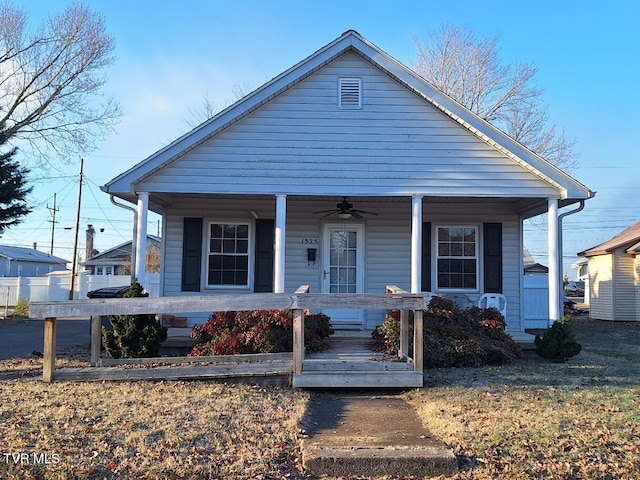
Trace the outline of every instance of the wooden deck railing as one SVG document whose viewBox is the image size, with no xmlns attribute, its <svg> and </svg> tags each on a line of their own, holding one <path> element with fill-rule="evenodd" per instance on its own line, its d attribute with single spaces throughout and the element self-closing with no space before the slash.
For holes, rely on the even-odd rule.
<svg viewBox="0 0 640 480">
<path fill-rule="evenodd" d="M 92 364 L 96 365 L 100 354 L 100 317 L 105 315 L 203 312 L 272 309 L 293 310 L 294 320 L 294 373 L 301 373 L 304 356 L 304 311 L 309 310 L 334 309 L 397 309 L 403 312 L 414 311 L 414 371 L 422 371 L 422 312 L 426 307 L 425 296 L 407 293 L 396 287 L 388 287 L 386 294 L 311 294 L 308 286 L 302 286 L 291 294 L 260 293 L 227 295 L 160 297 L 154 298 L 141 297 L 137 298 L 98 299 L 49 302 L 34 302 L 30 304 L 30 317 L 44 319 L 43 376 L 45 383 L 54 380 L 56 323 L 56 318 L 75 319 L 92 318 L 91 353 Z M 407 356 L 406 348 L 398 353 Z M 408 346 L 408 340 L 403 340 L 404 344 Z"/>
</svg>

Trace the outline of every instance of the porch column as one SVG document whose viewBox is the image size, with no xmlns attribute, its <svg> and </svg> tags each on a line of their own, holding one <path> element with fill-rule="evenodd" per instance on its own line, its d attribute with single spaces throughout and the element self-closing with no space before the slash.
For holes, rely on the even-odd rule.
<svg viewBox="0 0 640 480">
<path fill-rule="evenodd" d="M 136 243 L 136 250 L 135 265 L 132 265 L 133 270 L 132 277 L 135 275 L 139 282 L 144 282 L 144 277 L 146 270 L 146 259 L 147 227 L 147 223 L 149 196 L 149 192 L 138 192 L 137 212 L 137 223 L 135 245 Z"/>
<path fill-rule="evenodd" d="M 276 195 L 276 207 L 275 230 L 274 275 L 274 293 L 284 293 L 285 277 L 285 249 L 286 227 L 286 195 Z"/>
<path fill-rule="evenodd" d="M 549 290 L 549 325 L 562 317 L 562 297 L 560 293 L 560 286 L 559 275 L 562 259 L 560 258 L 558 246 L 559 242 L 558 199 L 548 199 L 548 262 L 549 270 L 548 274 Z"/>
<path fill-rule="evenodd" d="M 422 249 L 422 195 L 412 195 L 412 202 L 411 225 L 411 293 L 414 294 L 420 293 L 421 289 Z"/>
</svg>

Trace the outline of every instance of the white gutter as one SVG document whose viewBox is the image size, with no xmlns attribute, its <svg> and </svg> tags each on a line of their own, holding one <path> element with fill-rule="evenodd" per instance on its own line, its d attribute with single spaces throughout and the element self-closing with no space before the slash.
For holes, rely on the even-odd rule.
<svg viewBox="0 0 640 480">
<path fill-rule="evenodd" d="M 585 201 L 584 199 L 580 201 L 580 205 L 575 209 L 558 215 L 558 249 L 559 257 L 561 260 L 562 268 L 558 272 L 558 286 L 563 285 L 564 262 L 563 259 L 563 227 L 562 222 L 563 218 L 572 215 L 581 211 L 584 209 Z M 564 293 L 562 290 L 560 293 L 560 298 L 564 298 Z"/>
<path fill-rule="evenodd" d="M 128 210 L 132 212 L 134 216 L 133 227 L 133 234 L 131 256 L 131 281 L 133 282 L 136 277 L 136 272 L 137 250 L 136 246 L 137 242 L 137 220 L 138 214 L 137 209 L 121 203 L 118 203 L 115 199 L 113 194 L 111 194 L 110 199 L 113 204 L 117 206 Z"/>
</svg>

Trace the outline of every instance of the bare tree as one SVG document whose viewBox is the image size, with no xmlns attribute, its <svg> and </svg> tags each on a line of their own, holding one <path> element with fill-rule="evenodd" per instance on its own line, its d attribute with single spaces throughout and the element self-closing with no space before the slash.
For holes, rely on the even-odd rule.
<svg viewBox="0 0 640 480">
<path fill-rule="evenodd" d="M 206 94 L 203 103 L 201 107 L 196 109 L 189 108 L 190 118 L 185 121 L 189 127 L 194 128 L 213 117 L 222 110 L 242 98 L 252 90 L 249 85 L 245 83 L 241 84 L 235 84 L 232 88 L 233 100 L 226 100 L 223 107 L 221 107 L 209 98 Z"/>
<path fill-rule="evenodd" d="M 549 127 L 548 114 L 542 98 L 544 92 L 535 82 L 536 66 L 526 63 L 502 65 L 498 55 L 498 36 L 489 39 L 477 38 L 474 32 L 468 28 L 446 25 L 437 30 L 429 31 L 427 40 L 414 39 L 417 52 L 417 59 L 414 68 L 416 72 L 440 90 L 447 94 L 488 122 L 501 129 L 510 136 L 558 167 L 569 169 L 576 167 L 575 141 L 567 139 L 563 131 L 558 132 L 553 125 Z"/>
<path fill-rule="evenodd" d="M 79 3 L 71 5 L 61 13 L 49 16 L 41 26 L 29 28 L 25 11 L 7 2 L 0 5 L 0 121 L 5 127 L 4 132 L 12 143 L 23 141 L 22 151 L 28 144 L 31 155 L 26 155 L 43 167 L 54 155 L 62 159 L 73 158 L 71 154 L 84 153 L 94 148 L 96 140 L 103 137 L 113 126 L 120 116 L 120 108 L 115 101 L 108 99 L 102 103 L 98 101 L 106 79 L 102 73 L 103 69 L 113 63 L 114 38 L 106 33 L 103 17 Z"/>
</svg>

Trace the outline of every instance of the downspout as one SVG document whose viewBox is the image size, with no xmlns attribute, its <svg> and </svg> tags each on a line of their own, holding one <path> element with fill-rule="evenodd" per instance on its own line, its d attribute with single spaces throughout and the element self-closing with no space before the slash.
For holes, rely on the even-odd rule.
<svg viewBox="0 0 640 480">
<path fill-rule="evenodd" d="M 585 205 L 585 200 L 580 200 L 580 205 L 576 209 L 566 212 L 562 213 L 558 215 L 558 249 L 559 255 L 561 262 L 563 268 L 559 270 L 558 275 L 558 285 L 562 285 L 563 283 L 564 264 L 563 257 L 563 227 L 562 222 L 565 217 L 572 215 L 579 212 L 583 210 Z M 565 298 L 562 290 L 560 298 Z M 564 310 L 561 308 L 561 312 Z"/>
<path fill-rule="evenodd" d="M 132 212 L 134 216 L 133 227 L 133 235 L 131 255 L 131 279 L 132 283 L 136 276 L 136 271 L 135 273 L 137 254 L 136 242 L 137 236 L 137 217 L 138 213 L 136 208 L 117 202 L 111 193 L 110 199 L 113 204 L 117 206 L 128 210 Z"/>
</svg>

